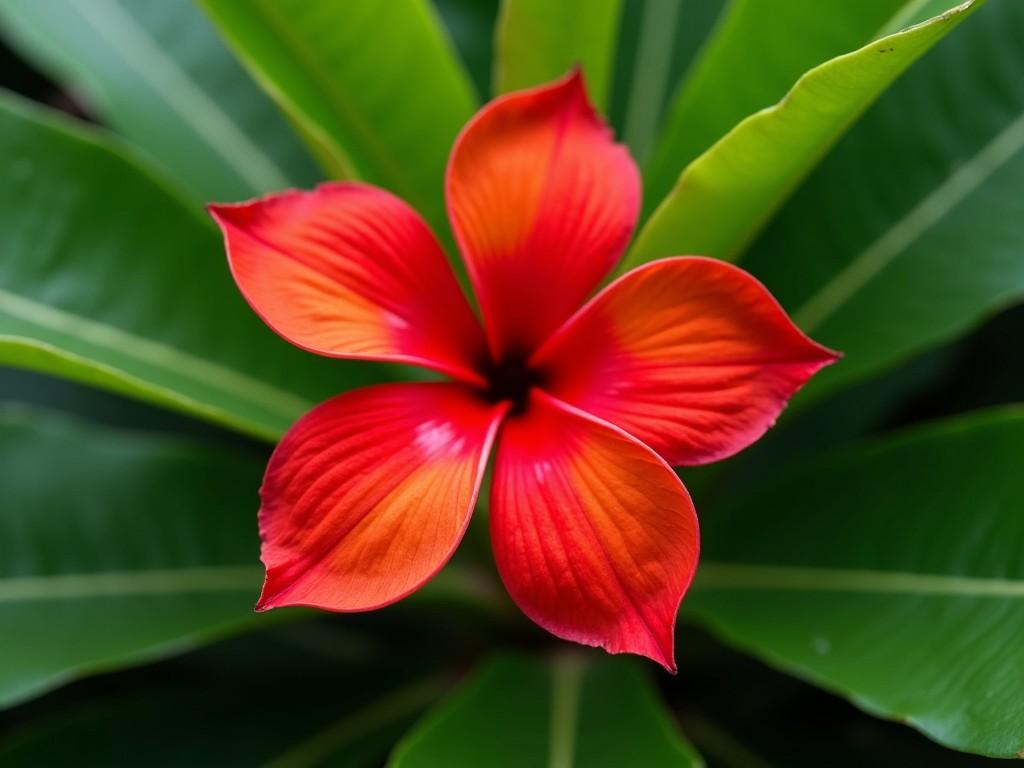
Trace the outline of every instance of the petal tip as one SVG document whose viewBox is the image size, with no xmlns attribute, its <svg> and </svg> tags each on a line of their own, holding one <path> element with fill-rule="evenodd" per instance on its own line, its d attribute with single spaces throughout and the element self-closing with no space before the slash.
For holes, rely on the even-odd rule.
<svg viewBox="0 0 1024 768">
<path fill-rule="evenodd" d="M 610 655 L 628 654 L 646 659 L 658 665 L 671 675 L 676 675 L 678 671 L 674 653 L 674 625 L 669 630 L 670 638 L 659 640 L 651 637 L 653 644 L 649 642 L 644 642 L 634 645 L 612 645 L 602 642 L 594 643 Z"/>
<path fill-rule="evenodd" d="M 270 570 L 268 568 L 260 595 L 254 606 L 254 612 L 259 613 L 264 613 L 287 604 L 277 601 L 281 591 L 280 589 L 274 590 L 271 584 L 272 578 Z"/>
<path fill-rule="evenodd" d="M 582 63 L 578 59 L 561 79 L 566 87 L 575 91 L 577 90 L 585 96 L 587 95 L 586 81 Z"/>
<path fill-rule="evenodd" d="M 204 209 L 222 231 L 226 233 L 227 226 L 238 225 L 240 218 L 239 214 L 255 200 L 250 202 L 230 203 L 205 203 Z"/>
<path fill-rule="evenodd" d="M 211 218 L 219 225 L 222 223 L 222 212 L 230 205 L 219 203 L 211 203 L 213 202 L 204 204 L 204 209 Z"/>
<path fill-rule="evenodd" d="M 273 600 L 262 593 L 253 607 L 254 613 L 264 613 L 277 607 L 272 601 Z"/>
<path fill-rule="evenodd" d="M 814 362 L 814 366 L 811 376 L 823 369 L 840 361 L 845 356 L 842 352 L 834 350 L 819 343 L 808 337 L 807 339 L 813 349 L 815 357 Z"/>
</svg>

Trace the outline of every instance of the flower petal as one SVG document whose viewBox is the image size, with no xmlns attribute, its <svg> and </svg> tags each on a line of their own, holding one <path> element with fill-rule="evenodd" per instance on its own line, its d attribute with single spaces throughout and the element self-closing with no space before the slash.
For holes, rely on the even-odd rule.
<svg viewBox="0 0 1024 768">
<path fill-rule="evenodd" d="M 681 257 L 656 261 L 632 271 L 608 287 L 574 317 L 536 355 L 533 363 L 547 371 L 547 385 L 553 394 L 628 431 L 674 465 L 701 464 L 725 458 L 752 444 L 771 426 L 792 395 L 818 370 L 836 360 L 839 355 L 810 340 L 795 326 L 765 287 L 745 271 L 720 261 L 699 257 Z"/>
<path fill-rule="evenodd" d="M 289 605 L 304 605 L 338 611 L 367 610 L 389 604 L 411 593 L 434 575 L 452 555 L 468 524 L 486 462 L 503 409 L 485 403 L 461 385 L 448 383 L 385 384 L 349 392 L 325 402 L 298 421 L 280 442 L 270 461 L 261 491 L 260 532 L 263 542 L 261 556 L 268 572 L 257 610 Z"/>
<path fill-rule="evenodd" d="M 446 192 L 451 223 L 474 284 L 494 357 L 500 359 L 512 355 L 526 356 L 573 313 L 614 265 L 630 239 L 638 215 L 641 191 L 638 170 L 625 148 L 613 142 L 611 132 L 589 104 L 580 72 L 576 71 L 558 82 L 500 97 L 479 112 L 456 141 L 447 171 Z"/>
<path fill-rule="evenodd" d="M 698 524 L 690 498 L 675 473 L 651 450 L 622 431 L 535 390 L 525 413 L 510 415 L 503 428 L 497 452 L 491 498 L 491 537 L 498 569 L 511 597 L 532 620 L 559 637 L 604 648 L 611 653 L 628 652 L 647 656 L 674 672 L 674 629 L 677 609 L 694 573 L 698 557 Z"/>
<path fill-rule="evenodd" d="M 483 334 L 436 240 L 420 216 L 404 202 L 384 190 L 358 183 L 329 183 L 308 192 L 294 190 L 240 204 L 208 206 L 223 232 L 232 274 L 249 304 L 275 332 L 299 347 L 327 356 L 403 362 L 420 365 L 478 383 L 474 368 L 487 355 Z"/>
</svg>

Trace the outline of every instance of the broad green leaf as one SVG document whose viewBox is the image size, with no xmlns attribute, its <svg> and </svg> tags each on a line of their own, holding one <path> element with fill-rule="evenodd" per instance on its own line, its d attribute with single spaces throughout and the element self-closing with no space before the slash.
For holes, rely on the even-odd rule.
<svg viewBox="0 0 1024 768">
<path fill-rule="evenodd" d="M 435 710 L 398 745 L 389 764 L 390 768 L 443 768 L 460 765 L 494 768 L 529 766 L 590 768 L 634 765 L 649 768 L 703 765 L 701 759 L 683 739 L 662 707 L 641 665 L 634 660 L 605 658 L 591 663 L 577 656 L 563 657 L 550 662 L 530 657 L 504 655 L 492 658 L 458 694 Z"/>
<path fill-rule="evenodd" d="M 51 412 L 8 405 L 0 413 L 0 627 L 0 709 L 77 678 L 178 653 L 235 632 L 302 619 L 307 613 L 285 610 L 257 616 L 252 610 L 263 579 L 255 521 L 264 459 L 190 441 L 103 428 Z M 500 617 L 505 604 L 496 604 L 487 582 L 468 568 L 450 565 L 402 606 L 428 605 L 431 612 L 468 609 L 492 620 Z M 395 659 L 386 659 L 389 669 L 396 669 Z"/>
<path fill-rule="evenodd" d="M 1024 747 L 1024 702 L 1019 693 L 1024 657 L 1024 480 L 1019 470 L 1024 436 L 1024 409 L 990 411 L 932 425 L 825 456 L 723 497 L 721 505 L 702 517 L 702 564 L 685 608 L 727 640 L 784 669 L 847 696 L 869 712 L 904 721 L 949 747 L 1003 757 L 1017 756 Z"/>
<path fill-rule="evenodd" d="M 0 626 L 0 705 L 10 704 L 76 677 L 177 652 L 257 621 L 251 609 L 262 580 L 254 519 L 262 462 L 182 442 L 104 430 L 43 412 L 0 410 Z"/>
<path fill-rule="evenodd" d="M 0 23 L 11 43 L 55 78 L 68 83 L 96 109 L 101 117 L 129 140 L 156 160 L 170 177 L 198 201 L 235 200 L 295 185 L 308 186 L 318 178 L 316 168 L 272 102 L 259 90 L 221 42 L 207 20 L 190 2 L 151 0 L 65 0 L 61 2 L 38 2 L 34 0 L 7 0 L 0 4 Z"/>
<path fill-rule="evenodd" d="M 339 3 L 332 0 L 199 0 L 222 34 L 256 78 L 299 127 L 330 174 L 343 177 L 354 176 L 389 189 L 407 200 L 429 219 L 439 233 L 447 230 L 442 181 L 449 151 L 458 132 L 472 114 L 476 102 L 471 85 L 427 0 L 348 0 Z"/>
<path fill-rule="evenodd" d="M 769 286 L 806 332 L 846 355 L 843 360 L 814 379 L 805 393 L 805 402 L 862 379 L 926 349 L 954 338 L 992 313 L 1024 298 L 1024 77 L 1024 2 L 994 0 L 906 75 L 856 126 L 794 197 L 749 252 L 743 263 Z"/>
<path fill-rule="evenodd" d="M 623 138 L 637 162 L 642 164 L 646 158 L 657 131 L 665 92 L 668 86 L 667 80 L 670 75 L 674 38 L 682 5 L 675 0 L 646 0 L 643 5 L 639 36 L 640 42 L 636 54 L 629 109 L 626 114 Z"/>
<path fill-rule="evenodd" d="M 996 768 L 992 758 L 966 754 L 943 747 L 918 731 L 865 712 L 814 685 L 723 647 L 691 624 L 681 629 L 678 678 L 663 681 L 662 687 L 685 733 L 710 766 L 725 768 L 981 768 Z"/>
<path fill-rule="evenodd" d="M 734 260 L 850 124 L 913 62 L 965 19 L 981 3 L 971 1 L 927 22 L 873 42 L 856 51 L 828 61 L 804 74 L 780 102 L 747 118 L 686 167 L 670 194 L 663 200 L 642 229 L 625 262 L 627 268 L 665 256 L 695 254 Z"/>
<path fill-rule="evenodd" d="M 616 55 L 613 95 L 609 115 L 612 125 L 621 130 L 622 137 L 636 160 L 642 165 L 656 136 L 670 93 L 689 69 L 721 13 L 726 0 L 631 0 L 624 5 Z"/>
<path fill-rule="evenodd" d="M 804 0 L 731 0 L 689 74 L 675 94 L 656 150 L 645 168 L 645 209 L 652 210 L 670 191 L 684 168 L 744 118 L 780 100 L 806 70 L 870 42 L 906 7 L 919 5 L 918 0 L 816 0 L 812 3 Z M 945 0 L 947 8 L 953 0 Z"/>
<path fill-rule="evenodd" d="M 248 308 L 229 276 L 221 240 L 212 223 L 100 134 L 9 96 L 0 96 L 0 154 L 4 159 L 0 189 L 0 227 L 4 232 L 3 257 L 0 261 L 0 362 L 75 379 L 199 416 L 259 437 L 274 439 L 313 403 L 368 379 L 374 370 L 304 353 L 275 336 Z"/>
<path fill-rule="evenodd" d="M 348 658 L 343 637 L 330 636 L 342 652 L 329 657 L 313 651 L 278 631 L 270 630 L 205 648 L 140 672 L 126 672 L 108 680 L 106 685 L 89 687 L 86 695 L 55 698 L 36 708 L 31 719 L 8 728 L 0 736 L 0 763 L 7 768 L 54 766 L 149 768 L 249 768 L 253 767 L 298 768 L 327 765 L 337 768 L 378 768 L 388 751 L 417 716 L 446 690 L 445 680 L 424 677 L 392 657 L 384 665 L 379 658 Z"/>
<path fill-rule="evenodd" d="M 499 0 L 434 0 L 434 5 L 450 37 L 460 59 L 464 64 L 478 94 L 487 95 L 491 93 L 494 42 L 493 33 L 499 9 Z"/>
<path fill-rule="evenodd" d="M 601 110 L 605 109 L 608 100 L 622 0 L 565 0 L 558 2 L 543 0 L 503 0 L 497 26 L 494 82 L 496 92 L 503 93 L 532 86 L 559 78 L 577 64 L 582 65 L 590 97 Z"/>
</svg>

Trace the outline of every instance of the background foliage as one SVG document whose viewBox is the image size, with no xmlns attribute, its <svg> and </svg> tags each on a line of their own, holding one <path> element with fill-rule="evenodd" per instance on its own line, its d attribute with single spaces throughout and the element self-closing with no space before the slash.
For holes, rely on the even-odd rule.
<svg viewBox="0 0 1024 768">
<path fill-rule="evenodd" d="M 932 0 L 611 0 L 547 3 L 530 0 L 302 0 L 56 0 L 1 3 L 0 218 L 0 400 L 0 765 L 545 765 L 983 765 L 1024 752 L 1024 516 L 1022 387 L 1024 330 L 1024 2 Z M 846 356 L 809 385 L 764 442 L 721 465 L 682 472 L 702 518 L 704 560 L 681 617 L 678 678 L 657 674 L 638 661 L 567 648 L 521 620 L 495 585 L 485 530 L 474 527 L 457 559 L 419 596 L 369 616 L 324 616 L 301 610 L 256 616 L 250 611 L 260 582 L 255 529 L 256 487 L 272 441 L 310 405 L 348 387 L 408 375 L 400 370 L 318 359 L 284 344 L 250 313 L 231 282 L 204 202 L 241 199 L 330 177 L 359 177 L 401 193 L 445 233 L 441 180 L 449 146 L 463 123 L 491 95 L 555 77 L 580 61 L 595 98 L 645 171 L 645 218 L 625 264 L 691 251 L 736 261 L 763 280 L 804 329 Z"/>
</svg>

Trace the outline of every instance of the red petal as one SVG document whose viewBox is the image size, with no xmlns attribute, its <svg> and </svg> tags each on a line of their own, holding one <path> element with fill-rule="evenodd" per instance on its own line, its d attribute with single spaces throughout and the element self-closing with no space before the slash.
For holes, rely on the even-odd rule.
<svg viewBox="0 0 1024 768">
<path fill-rule="evenodd" d="M 231 270 L 246 300 L 273 330 L 295 345 L 326 356 L 402 362 L 425 366 L 468 380 L 479 381 L 472 371 L 486 352 L 482 332 L 436 240 L 420 216 L 404 202 L 384 190 L 358 183 L 331 183 L 309 192 L 295 190 L 236 205 L 210 205 L 210 212 L 223 231 Z"/>
<path fill-rule="evenodd" d="M 611 653 L 628 652 L 647 656 L 674 672 L 674 628 L 678 606 L 692 578 L 698 559 L 698 524 L 690 498 L 675 473 L 650 449 L 615 427 L 586 415 L 535 390 L 525 414 L 510 416 L 502 430 L 495 466 L 491 502 L 491 535 L 498 569 L 511 597 L 532 620 L 559 637 L 604 648 Z"/>
<path fill-rule="evenodd" d="M 338 611 L 367 610 L 389 604 L 411 593 L 433 576 L 453 554 L 468 524 L 493 438 L 503 410 L 484 403 L 460 385 L 445 383 L 384 384 L 343 394 L 315 408 L 292 427 L 272 454 L 261 491 L 260 530 L 263 543 L 261 556 L 268 572 L 257 610 L 287 605 L 303 605 Z"/>
<path fill-rule="evenodd" d="M 653 262 L 630 272 L 608 287 L 565 325 L 535 357 L 535 364 L 548 370 L 549 392 L 626 430 L 674 465 L 707 463 L 730 456 L 757 440 L 774 422 L 790 397 L 816 372 L 839 356 L 806 337 L 791 321 L 765 287 L 745 271 L 715 259 L 682 257 Z"/>
<path fill-rule="evenodd" d="M 588 101 L 581 75 L 577 71 L 558 82 L 500 97 L 481 110 L 456 141 L 447 172 L 447 201 L 452 225 L 479 299 L 494 357 L 526 355 L 571 315 L 614 265 L 630 239 L 638 214 L 641 190 L 637 168 L 625 148 L 613 142 L 610 129 L 601 121 Z"/>
</svg>

